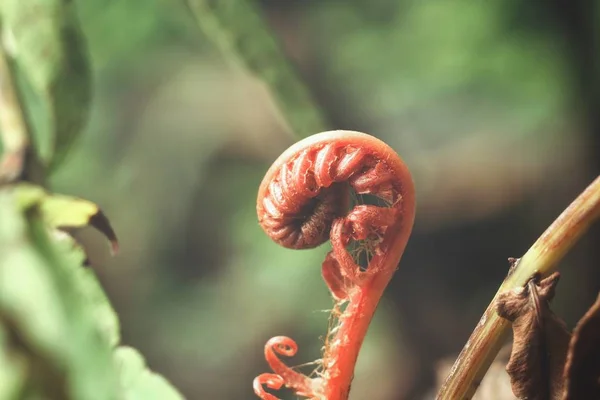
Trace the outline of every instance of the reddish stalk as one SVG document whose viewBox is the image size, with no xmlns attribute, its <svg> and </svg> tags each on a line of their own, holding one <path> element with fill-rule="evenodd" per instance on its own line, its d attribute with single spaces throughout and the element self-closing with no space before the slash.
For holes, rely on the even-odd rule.
<svg viewBox="0 0 600 400">
<path fill-rule="evenodd" d="M 336 302 L 333 312 L 338 321 L 328 333 L 318 378 L 311 378 L 287 367 L 276 355 L 293 356 L 297 350 L 296 342 L 286 337 L 274 337 L 265 346 L 265 356 L 274 374 L 263 374 L 255 379 L 254 388 L 257 395 L 264 400 L 276 399 L 273 395 L 265 392 L 263 385 L 275 390 L 284 385 L 294 390 L 297 395 L 313 399 L 343 400 L 348 398 L 356 361 L 369 325 L 384 290 L 396 269 L 409 237 L 413 225 L 415 204 L 413 183 L 407 167 L 391 148 L 376 138 L 362 133 L 347 131 L 333 131 L 318 134 L 300 141 L 283 153 L 269 169 L 260 186 L 257 202 L 257 213 L 261 226 L 274 241 L 285 247 L 296 249 L 315 248 L 330 239 L 333 248 L 322 265 L 322 274 Z M 379 199 L 380 205 L 357 205 L 350 208 L 350 188 L 358 195 L 371 195 Z M 358 261 L 361 251 L 368 261 L 366 268 L 360 268 Z"/>
</svg>

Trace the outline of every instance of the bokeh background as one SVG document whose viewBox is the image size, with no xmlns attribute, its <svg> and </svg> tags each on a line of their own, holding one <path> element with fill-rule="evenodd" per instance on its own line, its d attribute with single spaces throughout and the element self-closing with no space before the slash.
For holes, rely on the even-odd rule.
<svg viewBox="0 0 600 400">
<path fill-rule="evenodd" d="M 425 399 L 436 384 L 436 369 L 442 360 L 456 356 L 508 270 L 507 257 L 518 257 L 600 171 L 598 11 L 595 1 L 439 0 L 346 0 L 269 0 L 256 3 L 332 128 L 366 131 L 386 141 L 404 158 L 414 175 L 418 202 L 416 225 L 402 262 L 386 293 L 364 345 L 357 368 L 352 399 Z M 263 344 L 274 335 L 289 335 L 298 341 L 301 349 L 296 364 L 317 360 L 327 324 L 327 311 L 332 304 L 320 275 L 320 265 L 328 246 L 309 251 L 282 250 L 262 233 L 255 216 L 256 191 L 265 171 L 280 152 L 299 138 L 284 125 L 266 86 L 253 75 L 228 63 L 199 27 L 182 0 L 78 0 L 77 4 L 93 62 L 94 78 L 93 111 L 87 129 L 70 157 L 52 178 L 53 190 L 90 199 L 101 205 L 120 236 L 122 252 L 112 259 L 98 234 L 83 232 L 94 266 L 121 319 L 124 342 L 140 349 L 153 369 L 165 375 L 189 399 L 253 399 L 252 378 L 268 369 L 263 357 Z M 553 306 L 572 327 L 600 290 L 600 251 L 596 226 L 563 261 L 563 277 Z"/>
</svg>

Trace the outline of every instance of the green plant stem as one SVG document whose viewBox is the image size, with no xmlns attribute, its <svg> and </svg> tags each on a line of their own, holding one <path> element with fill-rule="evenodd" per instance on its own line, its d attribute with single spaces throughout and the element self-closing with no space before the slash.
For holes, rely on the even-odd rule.
<svg viewBox="0 0 600 400">
<path fill-rule="evenodd" d="M 0 43 L 0 130 L 3 147 L 3 154 L 0 164 L 0 183 L 12 182 L 20 177 L 23 171 L 26 153 L 30 143 L 24 115 L 19 102 L 9 64 L 4 48 Z"/>
<path fill-rule="evenodd" d="M 451 400 L 468 399 L 472 397 L 507 336 L 510 323 L 497 315 L 495 307 L 498 294 L 524 286 L 531 277 L 537 273 L 544 277 L 555 271 L 558 263 L 600 215 L 600 177 L 597 177 L 547 229 L 516 264 L 500 287 L 454 364 L 449 375 L 437 395 L 437 400 Z"/>
<path fill-rule="evenodd" d="M 271 30 L 255 4 L 250 0 L 184 0 L 191 11 L 198 25 L 209 39 L 213 41 L 224 56 L 232 65 L 245 68 L 258 76 L 269 88 L 285 120 L 296 134 L 303 136 L 327 130 L 327 125 L 319 108 L 315 103 L 306 87 L 285 55 Z"/>
</svg>

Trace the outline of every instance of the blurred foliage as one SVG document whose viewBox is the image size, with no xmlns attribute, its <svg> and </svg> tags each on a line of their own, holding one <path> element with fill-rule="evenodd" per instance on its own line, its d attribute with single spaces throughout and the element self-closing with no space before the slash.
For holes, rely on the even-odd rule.
<svg viewBox="0 0 600 400">
<path fill-rule="evenodd" d="M 0 387 L 0 399 L 66 398 L 81 399 L 135 399 L 139 398 L 180 399 L 180 395 L 162 378 L 151 373 L 145 368 L 140 355 L 135 350 L 124 347 L 116 347 L 119 342 L 119 325 L 117 317 L 91 270 L 82 268 L 84 253 L 70 240 L 52 241 L 48 238 L 46 225 L 40 223 L 39 210 L 41 197 L 36 201 L 22 202 L 21 188 L 4 188 L 0 194 L 1 245 L 0 280 L 0 330 L 3 334 L 0 372 L 6 379 Z"/>
<path fill-rule="evenodd" d="M 66 1 L 28 0 L 5 0 L 0 8 L 0 16 L 4 33 L 4 46 L 16 63 L 22 97 L 35 140 L 36 148 L 40 158 L 52 168 L 62 160 L 67 150 L 80 132 L 87 117 L 91 93 L 89 67 L 73 4 Z"/>
<path fill-rule="evenodd" d="M 320 51 L 329 53 L 331 65 L 326 67 L 332 79 L 342 82 L 345 93 L 360 100 L 364 115 L 373 120 L 400 124 L 409 136 L 417 129 L 427 135 L 421 141 L 425 147 L 442 146 L 456 137 L 445 134 L 449 122 L 453 130 L 465 134 L 509 128 L 511 135 L 523 135 L 536 130 L 542 124 L 548 124 L 551 116 L 558 117 L 570 98 L 563 50 L 564 40 L 519 25 L 519 2 L 498 0 L 476 3 L 466 0 L 453 1 L 437 0 L 421 3 L 413 1 L 390 2 L 379 0 L 366 5 L 361 2 L 326 2 L 316 8 L 310 18 Z"/>
<path fill-rule="evenodd" d="M 147 0 L 142 7 L 135 0 L 75 0 L 90 59 L 93 93 L 88 126 L 67 159 L 50 177 L 54 190 L 95 200 L 110 217 L 120 237 L 122 252 L 114 260 L 107 257 L 105 243 L 85 231 L 78 236 L 121 319 L 123 342 L 138 348 L 152 368 L 167 376 L 189 399 L 251 399 L 251 379 L 267 369 L 262 348 L 270 336 L 289 334 L 301 344 L 297 364 L 317 360 L 327 323 L 327 309 L 332 306 L 318 270 L 327 248 L 298 252 L 278 248 L 259 230 L 255 214 L 256 191 L 266 167 L 295 139 L 289 128 L 304 136 L 321 123 L 283 123 L 276 106 L 284 99 L 299 116 L 305 115 L 303 90 L 298 94 L 287 74 L 296 69 L 320 106 L 313 115 L 326 115 L 336 128 L 365 130 L 389 142 L 407 162 L 415 178 L 418 195 L 417 225 L 406 255 L 366 339 L 353 386 L 357 398 L 381 399 L 416 398 L 432 381 L 435 361 L 459 349 L 506 272 L 505 257 L 519 255 L 584 185 L 580 184 L 590 164 L 583 151 L 592 139 L 581 111 L 567 37 L 544 4 L 495 0 L 490 2 L 434 1 L 194 1 Z M 132 350 L 120 348 L 112 355 L 121 390 L 139 398 L 164 380 L 145 369 L 144 360 Z M 27 373 L 26 356 L 12 349 L 13 330 L 1 324 L 0 344 L 0 366 L 8 361 L 13 368 L 0 368 L 0 390 L 19 392 Z M 559 296 L 556 310 L 575 310 L 595 278 L 582 268 L 579 275 L 565 273 L 562 291 L 575 290 L 578 296 Z M 101 333 L 110 330 L 112 308 L 100 306 L 94 321 L 104 321 Z M 585 245 L 571 264 L 592 265 Z M 92 271 L 80 268 L 81 257 L 73 269 L 95 278 Z M 101 292 L 89 302 L 107 304 Z M 42 297 L 34 296 L 35 304 L 44 304 Z M 287 57 L 275 53 L 280 45 Z"/>
<path fill-rule="evenodd" d="M 116 250 L 116 236 L 106 218 L 94 203 L 73 197 L 51 194 L 39 186 L 27 183 L 3 184 L 0 195 L 0 400 L 34 399 L 182 399 L 181 395 L 163 378 L 148 370 L 141 355 L 131 348 L 117 347 L 120 341 L 119 322 L 93 271 L 83 268 L 84 252 L 69 236 L 60 235 L 57 229 L 78 228 L 91 224 L 106 234 Z M 3 141 L 12 143 L 3 147 L 17 158 L 39 158 L 50 169 L 60 161 L 81 130 L 88 112 L 90 79 L 87 61 L 72 4 L 59 0 L 47 1 L 4 1 L 0 7 L 0 19 L 2 23 L 2 61 L 0 95 L 2 102 L 0 125 Z M 24 168 L 22 176 L 29 177 L 32 164 L 18 161 L 17 168 Z M 16 147 L 13 143 L 25 147 L 34 146 L 35 152 Z M 22 125 L 25 118 L 29 124 L 15 128 L 15 121 Z"/>
<path fill-rule="evenodd" d="M 316 105 L 283 53 L 268 25 L 253 2 L 247 1 L 185 0 L 207 37 L 214 41 L 230 62 L 249 69 L 270 86 L 271 92 L 282 112 L 284 117 L 297 135 L 304 136 L 327 130 L 321 111 Z"/>
<path fill-rule="evenodd" d="M 12 355 L 2 369 L 14 368 L 10 362 L 13 358 L 25 365 L 23 385 L 14 397 L 1 397 L 6 399 L 33 398 L 38 395 L 53 398 L 109 399 L 117 397 L 116 375 L 112 372 L 111 351 L 111 342 L 115 342 L 118 326 L 114 313 L 102 309 L 110 306 L 97 285 L 93 284 L 91 272 L 81 269 L 81 254 L 65 248 L 59 249 L 48 240 L 44 226 L 39 223 L 32 208 L 20 210 L 6 188 L 2 194 L 3 245 L 0 284 L 2 324 L 9 334 L 7 350 Z M 28 218 L 22 217 L 23 210 L 28 214 Z M 105 318 L 97 320 L 98 315 Z"/>
</svg>

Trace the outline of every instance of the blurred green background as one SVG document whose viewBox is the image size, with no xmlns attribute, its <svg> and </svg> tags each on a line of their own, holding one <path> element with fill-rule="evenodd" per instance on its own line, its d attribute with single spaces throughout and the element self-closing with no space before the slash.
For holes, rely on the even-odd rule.
<svg viewBox="0 0 600 400">
<path fill-rule="evenodd" d="M 376 400 L 426 398 L 436 383 L 436 364 L 459 351 L 508 270 L 507 257 L 518 257 L 600 170 L 600 142 L 597 13 L 594 1 L 440 0 L 418 1 L 269 0 L 256 3 L 333 129 L 363 130 L 385 140 L 404 158 L 414 175 L 418 202 L 416 225 L 401 266 L 388 289 L 364 345 L 357 368 L 352 398 Z M 94 77 L 92 114 L 87 129 L 70 156 L 52 178 L 53 190 L 97 201 L 110 218 L 121 240 L 121 254 L 111 259 L 99 234 L 84 232 L 94 266 L 121 319 L 124 343 L 139 348 L 152 369 L 162 373 L 190 399 L 252 399 L 252 378 L 269 369 L 263 358 L 263 346 L 271 336 L 286 335 L 297 340 L 301 348 L 295 364 L 317 360 L 327 325 L 327 310 L 332 304 L 319 272 L 327 246 L 311 251 L 286 251 L 270 241 L 258 226 L 255 213 L 256 190 L 265 171 L 278 154 L 302 135 L 294 135 L 282 121 L 266 86 L 250 73 L 227 62 L 210 37 L 205 35 L 182 0 L 78 0 L 78 9 L 92 58 Z M 554 309 L 572 326 L 600 290 L 598 232 L 596 227 L 565 260 Z M 252 36 L 243 36 L 244 43 L 252 47 Z M 237 15 L 241 26 L 246 15 Z M 235 36 L 237 24 L 229 27 Z"/>
</svg>

